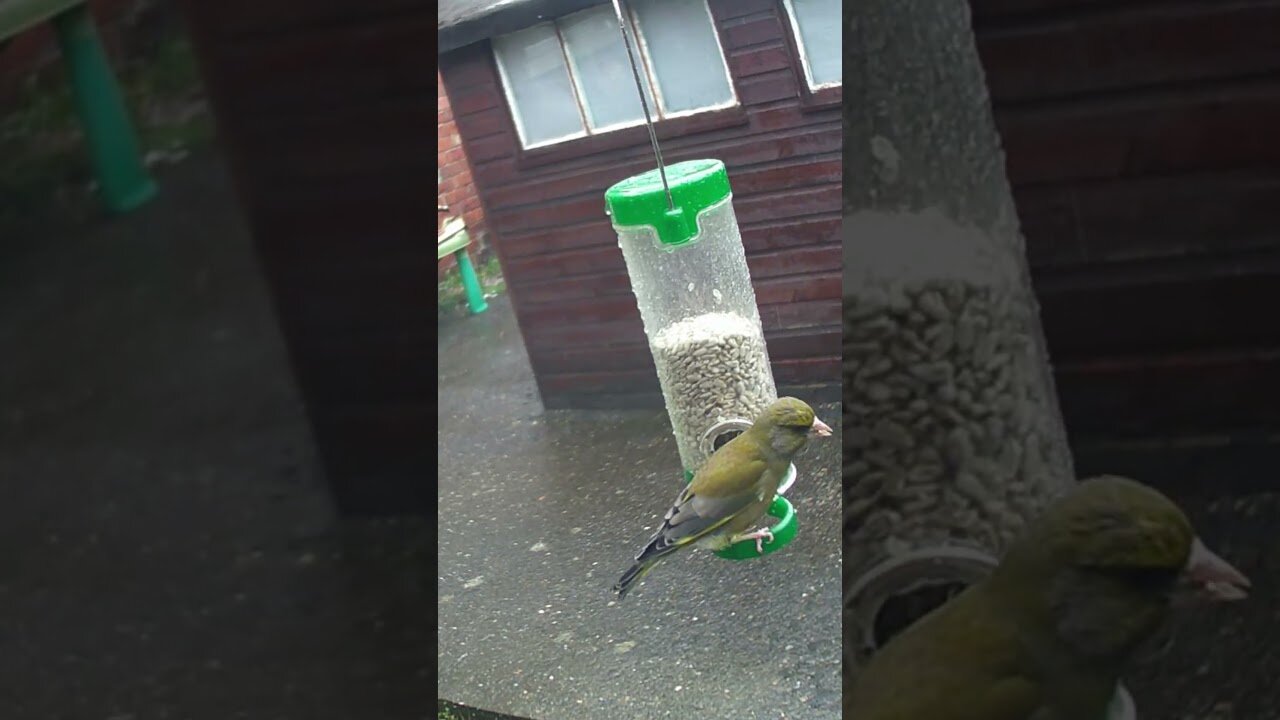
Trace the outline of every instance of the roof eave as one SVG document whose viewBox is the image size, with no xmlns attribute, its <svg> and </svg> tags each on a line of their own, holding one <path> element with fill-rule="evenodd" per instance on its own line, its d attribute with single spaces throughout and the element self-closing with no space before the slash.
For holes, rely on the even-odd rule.
<svg viewBox="0 0 1280 720">
<path fill-rule="evenodd" d="M 496 36 L 513 32 L 584 9 L 608 3 L 612 0 L 529 0 L 524 2 L 497 7 L 490 13 L 468 19 L 456 24 L 438 28 L 438 54 L 441 55 Z"/>
</svg>

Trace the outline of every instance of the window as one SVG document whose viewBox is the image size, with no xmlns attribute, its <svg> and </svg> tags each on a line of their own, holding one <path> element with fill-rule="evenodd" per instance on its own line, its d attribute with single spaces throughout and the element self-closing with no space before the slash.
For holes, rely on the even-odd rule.
<svg viewBox="0 0 1280 720">
<path fill-rule="evenodd" d="M 643 124 L 644 116 L 612 4 L 597 7 L 494 39 L 494 51 L 511 110 L 523 147 L 532 148 Z M 736 102 L 727 67 L 706 0 L 632 0 L 627 3 L 633 14 L 628 24 L 639 36 L 633 47 L 650 111 L 655 121 L 733 106 Z"/>
<path fill-rule="evenodd" d="M 810 91 L 842 85 L 842 24 L 840 0 L 784 0 L 797 43 Z"/>
</svg>

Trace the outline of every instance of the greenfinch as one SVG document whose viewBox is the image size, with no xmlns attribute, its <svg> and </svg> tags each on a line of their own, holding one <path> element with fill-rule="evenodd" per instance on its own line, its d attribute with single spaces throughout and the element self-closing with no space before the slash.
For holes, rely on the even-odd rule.
<svg viewBox="0 0 1280 720">
<path fill-rule="evenodd" d="M 806 444 L 811 435 L 830 436 L 832 429 L 820 420 L 809 405 L 796 398 L 783 397 L 769 405 L 749 428 L 714 452 L 681 491 L 656 532 L 636 557 L 634 563 L 613 588 L 620 599 L 661 560 L 682 549 L 693 546 L 715 551 L 741 541 L 755 540 L 758 553 L 763 551 L 763 541 L 772 540 L 772 533 L 766 528 L 748 532 L 766 513 L 795 456 Z"/>
<path fill-rule="evenodd" d="M 844 698 L 843 717 L 859 720 L 1104 720 L 1124 671 L 1140 646 L 1157 632 L 1175 602 L 1196 596 L 1217 602 L 1244 599 L 1249 581 L 1236 569 L 1206 548 L 1179 507 L 1159 492 L 1128 479 L 1108 476 L 1085 481 L 1051 504 L 1020 540 L 1011 545 L 995 571 L 892 638 L 857 676 Z"/>
</svg>

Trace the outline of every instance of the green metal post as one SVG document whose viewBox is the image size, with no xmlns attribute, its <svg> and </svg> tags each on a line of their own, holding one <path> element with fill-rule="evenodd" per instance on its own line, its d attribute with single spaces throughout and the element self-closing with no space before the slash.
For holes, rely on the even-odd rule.
<svg viewBox="0 0 1280 720">
<path fill-rule="evenodd" d="M 138 146 L 120 89 L 111 70 L 87 5 L 79 5 L 56 16 L 53 22 L 70 75 L 76 107 L 81 118 L 92 161 L 106 205 L 113 211 L 125 212 L 143 205 L 156 195 L 157 189 L 141 160 Z"/>
<path fill-rule="evenodd" d="M 456 259 L 470 309 L 473 314 L 484 313 L 488 308 L 481 285 L 465 248 L 455 254 Z"/>
</svg>

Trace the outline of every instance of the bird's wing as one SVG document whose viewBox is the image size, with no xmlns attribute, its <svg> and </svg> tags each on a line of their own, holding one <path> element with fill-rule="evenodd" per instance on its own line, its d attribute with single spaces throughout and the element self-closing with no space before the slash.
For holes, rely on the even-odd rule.
<svg viewBox="0 0 1280 720">
<path fill-rule="evenodd" d="M 923 684 L 906 688 L 896 684 L 876 693 L 874 697 L 852 697 L 844 707 L 843 716 L 862 720 L 1058 720 L 1056 716 L 1049 714 L 1035 685 L 1021 677 L 1008 677 L 983 684 L 980 679 L 972 684 L 960 685 L 947 682 L 950 678 L 930 677 L 931 672 L 918 673 L 914 679 Z M 861 685 L 857 692 L 866 693 L 869 689 Z"/>
<path fill-rule="evenodd" d="M 659 530 L 636 558 L 639 561 L 667 553 L 696 541 L 715 531 L 748 507 L 762 500 L 761 494 L 766 485 L 765 476 L 770 470 L 767 462 L 762 458 L 740 458 L 732 465 L 715 463 L 714 456 L 690 484 L 682 490 L 675 503 L 667 513 Z M 713 473 L 710 485 L 705 480 L 708 472 Z"/>
<path fill-rule="evenodd" d="M 957 602 L 951 607 L 947 607 L 926 618 L 881 651 L 881 656 L 856 680 L 844 714 L 862 720 L 1057 720 L 1055 716 L 1047 714 L 1043 689 L 1019 669 L 1015 640 L 1005 623 L 992 622 L 990 617 L 968 613 L 967 602 Z"/>
</svg>

